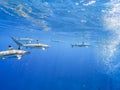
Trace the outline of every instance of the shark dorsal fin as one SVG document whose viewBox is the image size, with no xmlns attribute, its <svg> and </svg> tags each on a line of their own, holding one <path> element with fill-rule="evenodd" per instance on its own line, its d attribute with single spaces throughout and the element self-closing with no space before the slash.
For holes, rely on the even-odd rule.
<svg viewBox="0 0 120 90">
<path fill-rule="evenodd" d="M 39 44 L 40 44 L 39 40 L 36 40 L 36 43 Z"/>
<path fill-rule="evenodd" d="M 8 50 L 13 50 L 13 48 L 10 44 L 8 47 Z"/>
</svg>

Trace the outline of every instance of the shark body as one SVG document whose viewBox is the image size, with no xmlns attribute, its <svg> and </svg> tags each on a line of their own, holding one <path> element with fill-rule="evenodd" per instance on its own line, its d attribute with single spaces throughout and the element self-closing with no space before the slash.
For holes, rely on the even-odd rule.
<svg viewBox="0 0 120 90">
<path fill-rule="evenodd" d="M 30 48 L 41 48 L 42 50 L 46 50 L 44 49 L 51 47 L 49 45 L 40 43 L 37 41 L 37 43 L 32 43 L 28 44 L 30 43 L 26 44 L 23 44 L 17 40 L 15 38 L 11 37 L 14 42 L 19 46 L 19 48 L 23 47 Z"/>
<path fill-rule="evenodd" d="M 30 43 L 34 40 L 31 38 L 20 38 L 16 40 L 21 41 L 22 41 Z"/>
<path fill-rule="evenodd" d="M 30 52 L 23 50 L 16 50 L 12 48 L 13 49 L 10 48 L 9 50 L 3 51 L 0 52 L 0 58 L 5 59 L 11 57 L 17 57 L 19 61 L 21 59 L 23 55 L 29 54 Z"/>
<path fill-rule="evenodd" d="M 83 43 L 79 43 L 71 44 L 72 47 L 89 47 L 90 45 L 86 43 L 82 42 Z"/>
</svg>

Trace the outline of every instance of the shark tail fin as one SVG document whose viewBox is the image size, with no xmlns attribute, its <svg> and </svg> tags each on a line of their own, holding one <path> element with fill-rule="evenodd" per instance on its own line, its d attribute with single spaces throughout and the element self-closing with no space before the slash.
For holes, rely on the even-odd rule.
<svg viewBox="0 0 120 90">
<path fill-rule="evenodd" d="M 13 37 L 10 38 L 20 47 L 24 45 L 23 44 Z"/>
</svg>

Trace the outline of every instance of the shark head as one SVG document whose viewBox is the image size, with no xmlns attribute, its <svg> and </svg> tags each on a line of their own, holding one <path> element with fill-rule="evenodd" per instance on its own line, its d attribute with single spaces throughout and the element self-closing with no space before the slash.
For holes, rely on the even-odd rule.
<svg viewBox="0 0 120 90">
<path fill-rule="evenodd" d="M 50 46 L 49 45 L 46 45 L 42 46 L 42 48 L 43 52 L 46 48 L 50 48 Z"/>
<path fill-rule="evenodd" d="M 30 54 L 30 52 L 28 51 L 24 51 L 23 54 Z"/>
<path fill-rule="evenodd" d="M 45 45 L 42 47 L 46 48 L 50 48 L 50 46 L 49 45 Z"/>
</svg>

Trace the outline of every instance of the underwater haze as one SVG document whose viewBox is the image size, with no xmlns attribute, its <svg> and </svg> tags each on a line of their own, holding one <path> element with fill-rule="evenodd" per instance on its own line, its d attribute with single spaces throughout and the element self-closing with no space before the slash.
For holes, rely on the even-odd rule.
<svg viewBox="0 0 120 90">
<path fill-rule="evenodd" d="M 120 90 L 120 0 L 0 0 L 0 51 L 8 50 L 8 46 L 11 45 L 14 49 L 18 49 L 18 45 L 10 38 L 13 37 L 17 39 L 22 38 L 30 38 L 34 40 L 30 43 L 36 43 L 36 39 L 41 43 L 49 45 L 50 47 L 44 50 L 37 48 L 38 49 L 32 48 L 22 48 L 22 50 L 28 51 L 31 53 L 28 55 L 24 55 L 19 61 L 16 56 L 16 58 L 6 58 L 4 59 L 0 58 L 0 90 Z M 73 44 L 77 45 L 82 42 L 88 43 L 91 46 L 87 47 L 71 46 Z M 29 43 L 25 42 L 19 41 L 23 43 Z"/>
</svg>

